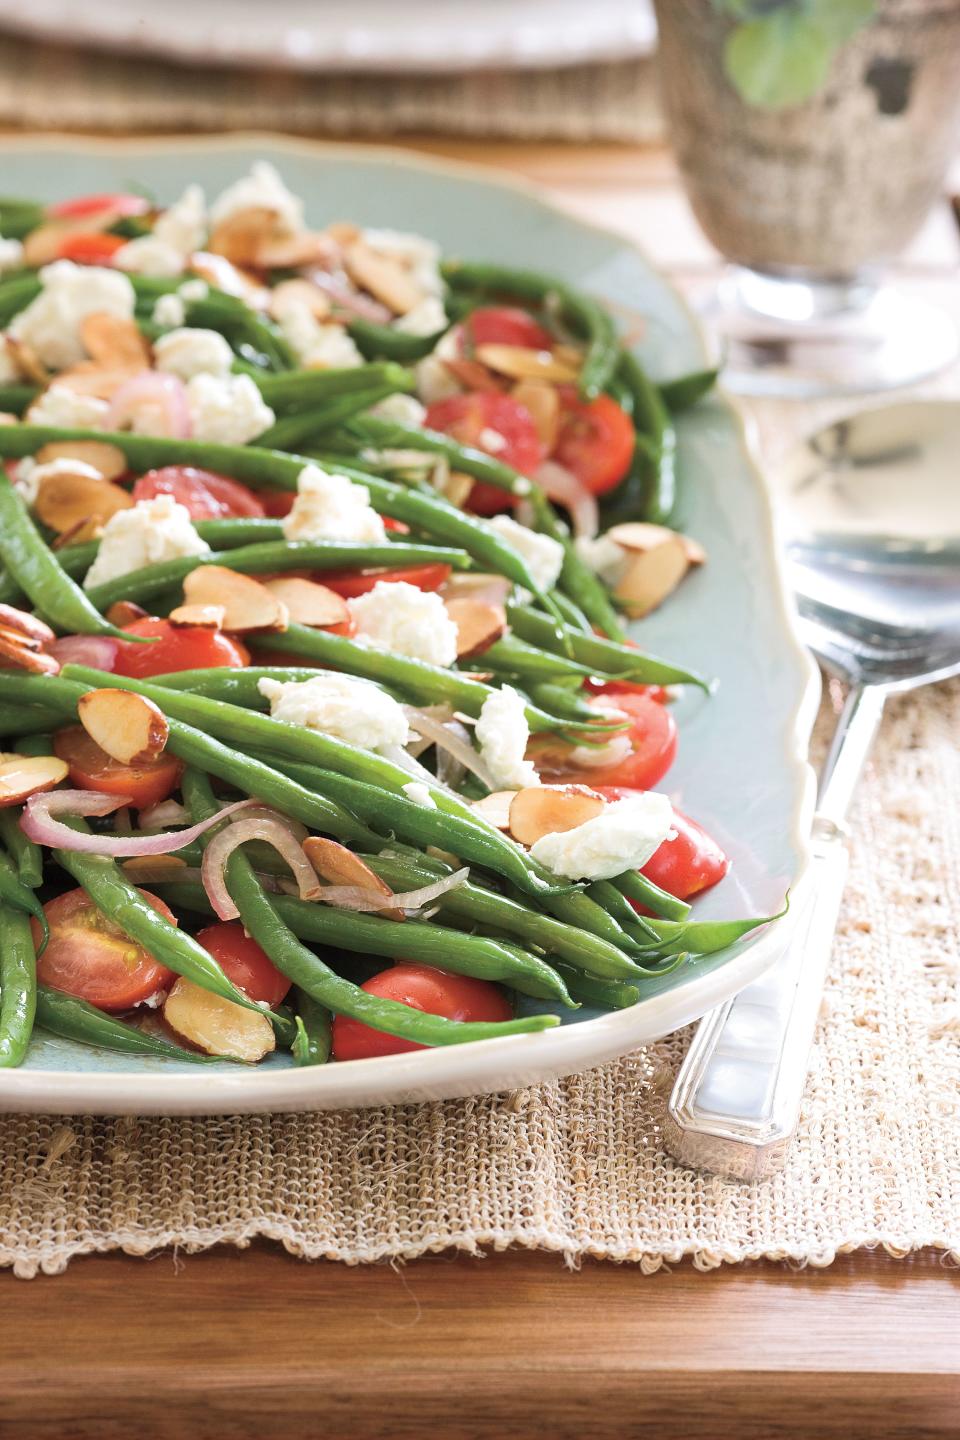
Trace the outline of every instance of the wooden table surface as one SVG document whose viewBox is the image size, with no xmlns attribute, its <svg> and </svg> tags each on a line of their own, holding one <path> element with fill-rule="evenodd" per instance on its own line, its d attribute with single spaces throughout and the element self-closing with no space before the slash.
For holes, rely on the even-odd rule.
<svg viewBox="0 0 960 1440">
<path fill-rule="evenodd" d="M 700 1273 L 688 1264 L 647 1277 L 634 1267 L 590 1264 L 573 1274 L 554 1256 L 518 1252 L 479 1259 L 445 1255 L 397 1268 L 304 1264 L 260 1244 L 248 1251 L 137 1260 L 114 1255 L 75 1261 L 64 1275 L 25 1283 L 0 1273 L 0 1438 L 6 1440 L 245 1440 L 390 1437 L 587 1437 L 666 1436 L 666 1440 L 782 1437 L 910 1440 L 960 1434 L 960 1272 L 929 1253 L 902 1260 L 864 1251 L 817 1272 L 764 1263 Z M 432 142 L 418 144 L 423 151 L 500 166 L 538 182 L 574 211 L 633 236 L 684 284 L 708 277 L 718 260 L 690 217 L 668 153 L 625 148 Z M 945 204 L 936 210 L 903 262 L 910 282 L 954 292 L 960 248 Z"/>
</svg>

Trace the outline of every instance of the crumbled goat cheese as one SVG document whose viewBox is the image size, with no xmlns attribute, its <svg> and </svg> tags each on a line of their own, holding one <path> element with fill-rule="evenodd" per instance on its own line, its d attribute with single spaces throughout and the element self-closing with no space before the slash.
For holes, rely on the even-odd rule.
<svg viewBox="0 0 960 1440">
<path fill-rule="evenodd" d="M 437 807 L 428 787 L 423 781 L 412 781 L 401 786 L 403 792 L 411 801 L 427 808 L 437 809 Z"/>
<path fill-rule="evenodd" d="M 539 785 L 540 781 L 534 764 L 524 758 L 530 732 L 525 712 L 525 700 L 511 685 L 503 685 L 501 689 L 493 692 L 484 702 L 475 728 L 475 735 L 480 748 L 480 754 L 488 769 L 495 789 L 516 789 Z"/>
<path fill-rule="evenodd" d="M 424 591 L 406 582 L 379 581 L 370 592 L 347 602 L 358 629 L 357 638 L 375 648 L 421 660 L 432 665 L 447 668 L 455 662 L 457 654 L 458 630 L 439 595 Z"/>
<path fill-rule="evenodd" d="M 517 552 L 526 564 L 532 578 L 541 592 L 548 592 L 555 586 L 560 575 L 564 560 L 564 547 L 551 537 L 534 531 L 506 515 L 501 514 L 492 518 L 489 523 Z"/>
<path fill-rule="evenodd" d="M 13 468 L 12 479 L 14 488 L 22 498 L 28 507 L 32 507 L 37 497 L 39 482 L 35 477 L 37 471 L 40 467 L 34 459 L 28 456 L 19 460 Z"/>
<path fill-rule="evenodd" d="M 628 563 L 628 558 L 623 548 L 604 534 L 594 539 L 584 536 L 575 539 L 574 546 L 575 552 L 582 562 L 610 587 L 615 586 L 622 577 Z"/>
<path fill-rule="evenodd" d="M 278 309 L 277 319 L 281 332 L 302 365 L 309 368 L 356 368 L 365 362 L 353 339 L 341 325 L 334 323 L 321 323 L 304 304 L 289 300 Z"/>
<path fill-rule="evenodd" d="M 656 792 L 643 792 L 606 806 L 599 815 L 568 831 L 544 835 L 531 846 L 530 855 L 562 878 L 591 881 L 611 878 L 624 872 L 641 868 L 670 834 L 673 814 L 668 797 Z"/>
<path fill-rule="evenodd" d="M 386 229 L 368 229 L 363 231 L 363 240 L 373 250 L 383 256 L 388 256 L 402 263 L 408 270 L 415 284 L 425 295 L 442 296 L 444 287 L 440 271 L 441 248 L 432 240 L 415 234 Z"/>
<path fill-rule="evenodd" d="M 447 319 L 442 300 L 435 296 L 428 295 L 394 323 L 394 328 L 399 331 L 417 336 L 428 337 L 437 333 L 446 328 Z"/>
<path fill-rule="evenodd" d="M 370 409 L 370 414 L 408 426 L 420 428 L 426 415 L 426 408 L 412 395 L 398 393 L 386 397 Z"/>
<path fill-rule="evenodd" d="M 155 369 L 171 373 L 186 381 L 199 374 L 225 376 L 230 373 L 234 357 L 230 346 L 222 335 L 211 329 L 183 327 L 175 329 L 160 337 L 154 343 Z"/>
<path fill-rule="evenodd" d="M 109 403 L 101 398 L 76 392 L 67 385 L 54 383 L 32 402 L 26 417 L 31 424 L 70 428 L 106 429 L 110 409 Z"/>
<path fill-rule="evenodd" d="M 193 439 L 207 442 L 242 445 L 254 439 L 274 423 L 275 413 L 264 401 L 253 379 L 247 375 L 215 375 L 200 372 L 187 381 L 186 390 Z"/>
<path fill-rule="evenodd" d="M 20 268 L 23 264 L 23 245 L 19 240 L 0 237 L 0 274 Z"/>
<path fill-rule="evenodd" d="M 344 540 L 364 544 L 384 543 L 387 537 L 382 519 L 369 504 L 369 492 L 366 486 L 355 484 L 345 476 L 325 472 L 309 464 L 301 470 L 298 479 L 298 492 L 292 508 L 282 522 L 283 534 L 288 541 Z"/>
<path fill-rule="evenodd" d="M 160 296 L 155 303 L 152 314 L 152 318 L 156 324 L 172 328 L 181 327 L 185 324 L 186 312 L 184 301 L 178 292 L 170 292 Z"/>
<path fill-rule="evenodd" d="M 153 233 L 131 239 L 114 253 L 113 262 L 120 270 L 153 278 L 172 278 L 182 273 L 184 268 L 184 255 Z"/>
<path fill-rule="evenodd" d="M 461 387 L 443 359 L 434 353 L 427 356 L 417 363 L 414 369 L 416 380 L 417 396 L 427 406 L 461 393 Z"/>
<path fill-rule="evenodd" d="M 133 318 L 135 299 L 134 290 L 128 277 L 113 269 L 75 264 L 68 260 L 59 260 L 41 269 L 39 273 L 42 290 L 30 304 L 15 317 L 8 330 L 11 337 L 28 345 L 44 365 L 53 370 L 61 370 L 82 362 L 86 357 L 80 334 L 81 323 L 90 314 L 100 312 L 124 318 Z"/>
<path fill-rule="evenodd" d="M 309 728 L 365 749 L 378 750 L 405 745 L 409 739 L 409 726 L 403 707 L 387 693 L 368 681 L 340 675 L 323 675 L 301 682 L 282 682 L 265 677 L 258 682 L 259 692 L 270 701 L 272 717 L 280 721 Z"/>
<path fill-rule="evenodd" d="M 115 254 L 114 263 L 124 270 L 154 277 L 172 277 L 182 273 L 191 254 L 202 248 L 206 233 L 205 197 L 201 186 L 189 185 L 180 198 L 159 216 L 151 233 L 131 240 Z"/>
<path fill-rule="evenodd" d="M 259 161 L 253 164 L 250 174 L 227 188 L 211 206 L 210 217 L 213 224 L 218 225 L 235 214 L 250 209 L 261 209 L 273 212 L 282 228 L 291 234 L 300 233 L 304 229 L 303 202 L 288 190 L 275 168 L 267 162 Z"/>
<path fill-rule="evenodd" d="M 209 553 L 210 547 L 198 534 L 191 521 L 189 511 L 169 495 L 160 495 L 153 499 L 139 501 L 133 508 L 118 511 L 106 522 L 97 555 L 84 581 L 84 587 L 88 589 L 112 579 L 138 570 L 148 565 L 181 557 Z"/>
<path fill-rule="evenodd" d="M 206 281 L 198 277 L 194 277 L 185 281 L 178 287 L 177 294 L 185 303 L 192 303 L 204 300 L 209 294 L 210 287 Z"/>
</svg>

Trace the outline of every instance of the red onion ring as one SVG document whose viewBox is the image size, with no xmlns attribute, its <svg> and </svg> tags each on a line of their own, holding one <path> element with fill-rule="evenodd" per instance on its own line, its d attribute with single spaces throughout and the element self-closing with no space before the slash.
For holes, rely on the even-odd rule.
<svg viewBox="0 0 960 1440">
<path fill-rule="evenodd" d="M 222 920 L 238 919 L 239 913 L 227 888 L 225 873 L 226 864 L 235 849 L 250 840 L 263 840 L 275 848 L 290 868 L 297 883 L 300 899 L 316 900 L 323 888 L 301 845 L 283 819 L 273 811 L 253 817 L 247 816 L 222 830 L 210 841 L 203 855 L 201 871 L 204 888 L 217 916 Z"/>
<path fill-rule="evenodd" d="M 173 438 L 187 438 L 191 429 L 189 408 L 184 383 L 174 374 L 145 370 L 120 386 L 113 396 L 106 426 L 115 431 L 123 429 L 137 414 L 141 407 L 145 405 L 159 412 L 163 426 L 162 430 L 150 432 Z"/>
<path fill-rule="evenodd" d="M 597 500 L 586 487 L 571 471 L 549 459 L 541 465 L 533 478 L 542 488 L 549 499 L 562 505 L 570 514 L 574 536 L 578 538 L 593 538 L 598 534 L 599 520 Z"/>
<path fill-rule="evenodd" d="M 490 790 L 497 789 L 487 766 L 474 749 L 468 738 L 464 738 L 454 730 L 453 725 L 439 722 L 425 712 L 414 707 L 403 707 L 413 730 L 422 737 L 431 740 L 441 750 L 477 777 Z"/>
<path fill-rule="evenodd" d="M 108 672 L 113 672 L 119 641 L 108 636 L 97 635 L 69 634 L 54 640 L 47 648 L 61 665 L 78 664 Z"/>
<path fill-rule="evenodd" d="M 357 885 L 338 885 L 322 886 L 317 897 L 323 903 L 337 908 L 350 910 L 359 913 L 401 909 L 412 915 L 416 914 L 432 901 L 465 882 L 469 874 L 469 868 L 465 867 L 450 875 L 412 891 L 396 893 L 388 896 L 369 888 Z"/>
<path fill-rule="evenodd" d="M 78 816 L 105 816 L 133 802 L 130 796 L 106 795 L 96 791 L 66 789 L 35 794 L 27 800 L 20 823 L 23 832 L 36 843 L 70 851 L 113 857 L 127 857 L 139 855 L 158 855 L 172 853 L 191 843 L 227 817 L 252 805 L 250 800 L 239 801 L 225 807 L 214 816 L 185 829 L 157 835 L 93 835 L 76 831 L 54 818 L 57 813 Z"/>
</svg>

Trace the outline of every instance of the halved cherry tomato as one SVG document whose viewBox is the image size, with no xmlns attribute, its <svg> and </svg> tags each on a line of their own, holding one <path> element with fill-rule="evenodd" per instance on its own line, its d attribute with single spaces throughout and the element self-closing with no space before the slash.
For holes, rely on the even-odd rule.
<svg viewBox="0 0 960 1440">
<path fill-rule="evenodd" d="M 440 563 L 432 563 L 414 567 L 370 572 L 318 572 L 315 577 L 318 581 L 345 598 L 355 598 L 369 592 L 381 581 L 390 583 L 405 582 L 424 591 L 437 591 L 446 583 L 452 572 L 452 566 Z M 330 627 L 338 632 L 341 627 Z"/>
<path fill-rule="evenodd" d="M 729 869 L 730 861 L 718 843 L 699 824 L 674 807 L 672 828 L 677 832 L 675 838 L 664 841 L 640 872 L 662 889 L 679 899 L 685 900 L 710 888 L 721 880 Z M 608 800 L 619 800 L 637 792 L 622 786 L 595 786 Z M 643 907 L 637 906 L 641 913 L 649 913 Z"/>
<path fill-rule="evenodd" d="M 249 651 L 237 640 L 222 633 L 197 627 L 175 627 L 168 619 L 145 617 L 123 627 L 129 634 L 157 637 L 151 645 L 119 642 L 113 668 L 114 673 L 138 679 L 189 669 L 227 667 L 242 668 L 250 663 Z"/>
<path fill-rule="evenodd" d="M 402 962 L 374 976 L 360 987 L 369 994 L 398 1001 L 418 1010 L 460 1021 L 500 1021 L 512 1018 L 512 1010 L 501 991 L 492 983 L 409 962 Z M 428 1047 L 386 1034 L 349 1017 L 336 1016 L 332 1026 L 332 1055 L 338 1061 L 359 1059 L 420 1050 Z"/>
<path fill-rule="evenodd" d="M 449 397 L 428 407 L 425 419 L 425 426 L 451 436 L 461 443 L 484 451 L 521 474 L 534 475 L 545 458 L 544 449 L 529 411 L 509 396 L 499 393 L 478 391 Z M 476 482 L 468 495 L 467 508 L 479 515 L 493 515 L 511 508 L 513 501 L 507 492 L 484 482 Z"/>
<path fill-rule="evenodd" d="M 122 217 L 130 217 L 144 214 L 150 210 L 150 203 L 144 196 L 123 192 L 117 193 L 97 193 L 76 197 L 55 203 L 47 207 L 47 216 L 56 219 L 79 219 L 107 212 Z"/>
<path fill-rule="evenodd" d="M 43 907 L 50 927 L 50 939 L 36 966 L 39 983 L 83 1000 L 103 1010 L 120 1012 L 131 1008 L 166 990 L 174 980 L 173 972 L 153 958 L 95 906 L 83 888 L 76 888 L 54 898 Z M 177 926 L 177 918 L 162 900 L 147 890 L 140 889 L 139 894 L 170 923 Z M 30 921 L 35 943 L 40 944 L 40 926 L 34 918 Z"/>
<path fill-rule="evenodd" d="M 78 264 L 97 265 L 110 264 L 114 255 L 128 242 L 125 238 L 105 232 L 89 231 L 64 234 L 57 246 L 57 258 L 70 260 Z"/>
<path fill-rule="evenodd" d="M 261 500 L 245 485 L 215 473 L 189 466 L 168 466 L 146 472 L 136 482 L 132 491 L 133 499 L 137 502 L 163 495 L 170 495 L 188 510 L 193 521 L 237 517 L 263 518 L 267 512 Z"/>
<path fill-rule="evenodd" d="M 590 401 L 581 400 L 572 386 L 561 386 L 559 390 L 561 401 L 561 411 L 558 435 L 552 457 L 569 470 L 595 495 L 603 495 L 622 481 L 630 467 L 636 439 L 633 423 L 624 410 L 609 396 L 601 395 Z"/>
<path fill-rule="evenodd" d="M 271 1008 L 281 1003 L 291 988 L 291 982 L 277 969 L 257 942 L 247 935 L 239 921 L 214 923 L 195 934 L 196 941 L 217 960 L 227 977 L 251 999 L 268 1004 Z"/>
<path fill-rule="evenodd" d="M 626 680 L 618 680 L 602 681 L 590 678 L 586 680 L 584 688 L 591 694 L 599 696 L 619 696 L 625 694 L 645 695 L 661 704 L 667 703 L 671 697 L 668 690 L 665 686 L 647 684 Z"/>
<path fill-rule="evenodd" d="M 69 766 L 69 777 L 74 786 L 107 794 L 129 796 L 136 809 L 147 809 L 168 797 L 180 782 L 183 765 L 175 756 L 164 751 L 152 758 L 136 764 L 124 764 L 115 760 L 104 752 L 81 726 L 71 726 L 56 733 L 54 737 L 54 753 Z"/>
<path fill-rule="evenodd" d="M 296 497 L 295 493 L 291 491 L 261 491 L 257 497 L 266 516 L 273 518 L 283 518 L 292 510 Z"/>
<path fill-rule="evenodd" d="M 631 724 L 627 733 L 631 746 L 631 753 L 618 763 L 607 766 L 577 767 L 566 759 L 571 747 L 559 748 L 553 737 L 540 743 L 536 737 L 527 751 L 540 770 L 552 783 L 582 783 L 594 788 L 613 786 L 644 790 L 656 785 L 673 763 L 677 749 L 677 727 L 670 710 L 645 694 L 622 693 L 616 696 L 616 707 L 629 717 Z"/>
<path fill-rule="evenodd" d="M 550 350 L 554 344 L 554 338 L 527 312 L 520 307 L 481 307 L 471 312 L 463 322 L 462 335 L 467 349 L 483 344 L 503 344 L 539 350 Z"/>
</svg>

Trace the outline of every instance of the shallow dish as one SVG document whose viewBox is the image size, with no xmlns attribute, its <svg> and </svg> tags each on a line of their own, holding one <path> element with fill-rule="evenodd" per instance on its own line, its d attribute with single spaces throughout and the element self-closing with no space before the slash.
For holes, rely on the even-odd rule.
<svg viewBox="0 0 960 1440">
<path fill-rule="evenodd" d="M 776 550 L 768 501 L 736 415 L 723 400 L 712 400 L 682 419 L 679 433 L 683 528 L 706 545 L 710 560 L 663 609 L 634 629 L 647 647 L 721 679 L 715 697 L 686 693 L 676 707 L 681 730 L 680 756 L 664 787 L 681 808 L 691 810 L 724 845 L 734 862 L 729 877 L 696 905 L 698 919 L 774 913 L 805 872 L 812 785 L 805 753 L 818 689 L 815 669 L 797 637 Z M 215 191 L 246 171 L 255 157 L 276 163 L 315 221 L 339 217 L 435 235 L 447 253 L 517 264 L 539 263 L 598 297 L 648 317 L 642 355 L 654 375 L 665 378 L 704 367 L 706 353 L 697 327 L 679 296 L 626 240 L 571 219 L 524 186 L 476 170 L 424 161 L 401 151 L 312 145 L 251 136 L 191 142 L 76 143 L 61 137 L 2 146 L 5 191 L 42 197 L 114 189 L 135 178 L 168 200 L 191 178 Z M 311 1069 L 296 1069 L 279 1056 L 250 1071 L 228 1064 L 197 1070 L 181 1063 L 122 1057 L 39 1036 L 22 1070 L 0 1072 L 0 1109 L 72 1113 L 206 1113 L 333 1108 L 441 1098 L 513 1088 L 587 1068 L 671 1032 L 728 998 L 771 963 L 784 942 L 788 922 L 780 921 L 750 939 L 651 984 L 647 998 L 631 1009 L 600 1015 L 584 1007 L 555 1031 Z"/>
</svg>

